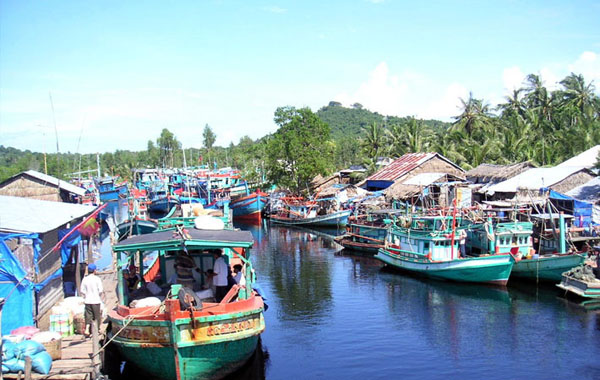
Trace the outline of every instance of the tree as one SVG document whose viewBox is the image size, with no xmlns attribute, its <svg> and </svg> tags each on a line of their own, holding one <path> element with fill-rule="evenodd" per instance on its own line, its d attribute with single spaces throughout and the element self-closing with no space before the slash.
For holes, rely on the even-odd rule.
<svg viewBox="0 0 600 380">
<path fill-rule="evenodd" d="M 466 101 L 460 97 L 460 101 L 462 105 L 462 111 L 460 115 L 453 117 L 455 121 L 453 124 L 453 128 L 464 129 L 466 132 L 469 138 L 473 137 L 473 134 L 480 130 L 485 129 L 490 126 L 491 113 L 490 115 L 489 105 L 483 103 L 483 100 L 473 98 L 472 93 L 469 93 L 469 97 Z"/>
<path fill-rule="evenodd" d="M 364 128 L 363 126 L 364 135 L 361 141 L 361 147 L 366 155 L 368 160 L 367 165 L 374 170 L 375 164 L 380 156 L 387 153 L 387 147 L 388 145 L 386 141 L 384 129 L 378 123 L 372 123 Z"/>
<path fill-rule="evenodd" d="M 160 136 L 157 140 L 157 145 L 159 149 L 159 162 L 166 168 L 168 164 L 171 167 L 175 167 L 174 157 L 175 157 L 174 153 L 176 149 L 181 149 L 181 144 L 169 130 L 165 128 L 162 131 Z"/>
<path fill-rule="evenodd" d="M 267 173 L 270 181 L 289 188 L 297 193 L 304 189 L 308 189 L 310 181 L 318 174 L 325 175 L 330 168 L 333 158 L 334 144 L 329 140 L 330 131 L 328 126 L 322 121 L 308 108 L 297 109 L 289 106 L 277 108 L 274 119 L 279 128 L 267 141 Z"/>
<path fill-rule="evenodd" d="M 205 148 L 209 151 L 210 151 L 215 142 L 216 138 L 216 136 L 208 124 L 206 124 L 203 131 L 203 144 Z"/>
</svg>

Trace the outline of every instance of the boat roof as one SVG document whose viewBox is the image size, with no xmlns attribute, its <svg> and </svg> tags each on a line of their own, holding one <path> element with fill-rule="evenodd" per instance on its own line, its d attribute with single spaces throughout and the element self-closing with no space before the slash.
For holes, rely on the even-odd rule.
<svg viewBox="0 0 600 380">
<path fill-rule="evenodd" d="M 122 251 L 141 250 L 172 250 L 181 248 L 183 243 L 187 247 L 210 248 L 239 247 L 248 248 L 252 246 L 254 241 L 252 234 L 248 231 L 234 230 L 201 230 L 193 228 L 184 229 L 186 237 L 185 240 L 175 229 L 167 230 L 152 232 L 154 233 L 133 236 L 118 243 L 113 246 L 113 250 L 118 252 Z"/>
</svg>

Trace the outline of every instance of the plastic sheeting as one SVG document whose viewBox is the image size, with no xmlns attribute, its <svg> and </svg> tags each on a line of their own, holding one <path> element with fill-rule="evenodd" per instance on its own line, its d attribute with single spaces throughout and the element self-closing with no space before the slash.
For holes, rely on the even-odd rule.
<svg viewBox="0 0 600 380">
<path fill-rule="evenodd" d="M 0 297 L 6 299 L 2 309 L 2 335 L 10 334 L 10 331 L 22 326 L 34 325 L 33 314 L 34 284 L 26 278 L 27 273 L 6 243 L 7 240 L 15 238 L 32 239 L 33 246 L 35 253 L 34 258 L 38 255 L 40 241 L 37 234 L 0 234 Z"/>
<path fill-rule="evenodd" d="M 574 225 L 578 227 L 588 227 L 588 226 L 600 223 L 600 220 L 595 218 L 597 214 L 598 210 L 595 210 L 595 206 L 591 203 L 580 201 L 574 198 L 564 194 L 557 192 L 553 190 L 549 190 L 549 195 L 551 199 L 573 201 L 573 208 L 572 213 L 574 217 Z"/>
</svg>

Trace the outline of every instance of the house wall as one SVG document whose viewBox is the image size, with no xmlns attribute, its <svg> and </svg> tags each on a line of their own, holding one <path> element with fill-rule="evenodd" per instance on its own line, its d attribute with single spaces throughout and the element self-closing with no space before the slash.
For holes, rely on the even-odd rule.
<svg viewBox="0 0 600 380">
<path fill-rule="evenodd" d="M 62 201 L 61 196 L 55 186 L 50 185 L 22 176 L 16 178 L 12 181 L 8 181 L 0 187 L 0 195 L 13 196 L 50 201 Z"/>
</svg>

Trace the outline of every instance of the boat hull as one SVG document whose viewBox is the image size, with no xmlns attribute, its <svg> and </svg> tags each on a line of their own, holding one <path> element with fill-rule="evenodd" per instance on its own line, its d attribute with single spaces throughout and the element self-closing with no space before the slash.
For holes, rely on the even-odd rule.
<svg viewBox="0 0 600 380">
<path fill-rule="evenodd" d="M 384 248 L 384 244 L 369 243 L 354 241 L 349 237 L 343 236 L 334 239 L 336 243 L 342 246 L 347 249 L 364 252 L 372 254 L 377 254 L 380 248 Z"/>
<path fill-rule="evenodd" d="M 153 232 L 157 229 L 157 224 L 151 221 L 138 219 L 131 221 L 127 221 L 120 224 L 117 227 L 118 240 L 121 240 L 126 237 L 131 235 L 140 235 Z"/>
<path fill-rule="evenodd" d="M 385 249 L 380 249 L 375 257 L 386 264 L 392 267 L 420 274 L 429 277 L 439 279 L 462 282 L 487 283 L 499 285 L 506 285 L 512 270 L 513 265 L 513 261 L 510 255 L 494 255 L 451 260 L 438 262 L 418 259 L 393 253 Z"/>
<path fill-rule="evenodd" d="M 580 254 L 570 254 L 568 255 L 563 255 L 541 256 L 538 258 L 526 259 L 524 258 L 514 264 L 511 275 L 511 277 L 516 277 L 524 279 L 550 281 L 557 283 L 561 281 L 562 273 L 582 264 L 585 260 L 585 256 Z"/>
<path fill-rule="evenodd" d="M 112 310 L 109 314 L 114 345 L 123 359 L 150 377 L 166 380 L 215 379 L 221 378 L 241 367 L 253 354 L 257 346 L 259 337 L 265 327 L 262 302 L 253 303 L 260 308 L 248 310 L 232 304 L 228 306 L 237 310 L 226 313 L 194 312 L 194 322 L 189 317 L 191 312 L 180 312 L 165 317 L 134 319 L 129 321 Z M 216 312 L 221 306 L 207 308 Z"/>
<path fill-rule="evenodd" d="M 169 197 L 171 198 L 163 198 L 152 201 L 148 207 L 149 211 L 156 213 L 167 213 L 174 207 L 179 204 L 179 200 Z"/>
<path fill-rule="evenodd" d="M 564 275 L 561 282 L 556 286 L 566 291 L 576 295 L 580 297 L 587 298 L 600 299 L 600 281 L 594 282 L 584 281 L 570 276 Z"/>
<path fill-rule="evenodd" d="M 334 213 L 326 215 L 318 216 L 311 218 L 292 218 L 284 217 L 277 215 L 272 215 L 270 220 L 274 223 L 287 225 L 312 226 L 332 227 L 339 226 L 345 226 L 351 213 L 351 210 L 345 210 Z"/>
<path fill-rule="evenodd" d="M 231 201 L 229 206 L 232 211 L 234 221 L 235 220 L 250 222 L 256 222 L 260 223 L 262 215 L 262 212 L 267 202 L 267 194 L 263 193 L 254 193 L 247 196 Z"/>
</svg>

